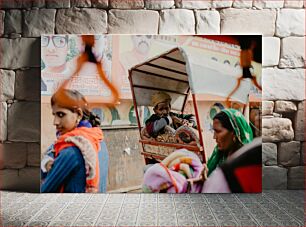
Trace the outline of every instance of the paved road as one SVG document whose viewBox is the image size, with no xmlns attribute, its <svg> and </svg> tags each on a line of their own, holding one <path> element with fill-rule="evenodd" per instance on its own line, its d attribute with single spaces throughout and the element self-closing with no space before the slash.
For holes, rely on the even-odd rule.
<svg viewBox="0 0 306 227">
<path fill-rule="evenodd" d="M 186 194 L 182 195 L 172 194 L 56 194 L 36 194 L 9 192 L 1 191 L 1 198 L 2 221 L 4 226 L 117 226 L 228 226 L 304 226 L 305 222 L 304 215 L 304 191 L 265 191 L 261 194 Z"/>
</svg>

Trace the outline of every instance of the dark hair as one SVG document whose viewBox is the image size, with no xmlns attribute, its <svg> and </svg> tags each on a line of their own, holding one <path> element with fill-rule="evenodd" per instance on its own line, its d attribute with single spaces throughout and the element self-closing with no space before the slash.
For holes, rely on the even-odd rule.
<svg viewBox="0 0 306 227">
<path fill-rule="evenodd" d="M 222 111 L 218 113 L 214 116 L 213 120 L 214 120 L 216 119 L 220 121 L 221 125 L 225 128 L 230 131 L 234 131 L 233 127 L 228 116 L 225 112 Z"/>
<path fill-rule="evenodd" d="M 82 120 L 88 120 L 90 124 L 94 127 L 99 126 L 101 122 L 100 123 L 100 118 L 95 114 L 89 110 L 88 106 L 88 102 L 82 94 L 76 90 L 64 89 L 59 89 L 59 90 L 55 92 L 51 98 L 51 106 L 52 106 L 56 104 L 61 107 L 66 108 L 72 111 L 73 112 L 75 112 L 77 108 L 81 108 L 82 112 L 83 112 L 83 116 Z"/>
</svg>

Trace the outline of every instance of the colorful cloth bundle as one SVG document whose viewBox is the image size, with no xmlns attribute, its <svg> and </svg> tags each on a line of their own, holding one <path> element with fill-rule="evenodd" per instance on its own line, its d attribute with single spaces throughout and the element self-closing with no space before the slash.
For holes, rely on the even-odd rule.
<svg viewBox="0 0 306 227">
<path fill-rule="evenodd" d="M 187 179 L 199 178 L 201 174 L 203 169 L 203 165 L 197 155 L 185 149 L 177 150 L 171 154 L 160 163 L 156 163 L 145 172 L 144 177 L 143 188 L 143 192 L 156 192 L 179 193 L 197 193 L 201 192 L 203 182 L 196 183 L 190 184 Z"/>
<path fill-rule="evenodd" d="M 200 144 L 199 139 L 198 130 L 191 127 L 189 127 L 184 125 L 180 127 L 175 131 L 175 139 L 177 142 L 178 143 L 182 144 L 197 145 L 199 148 Z"/>
<path fill-rule="evenodd" d="M 181 126 L 176 130 L 167 125 L 165 128 L 164 133 L 160 134 L 155 138 L 150 136 L 147 131 L 144 127 L 141 131 L 141 135 L 142 139 L 153 140 L 160 142 L 171 143 L 187 144 L 200 146 L 198 130 L 191 127 L 185 125 Z"/>
</svg>

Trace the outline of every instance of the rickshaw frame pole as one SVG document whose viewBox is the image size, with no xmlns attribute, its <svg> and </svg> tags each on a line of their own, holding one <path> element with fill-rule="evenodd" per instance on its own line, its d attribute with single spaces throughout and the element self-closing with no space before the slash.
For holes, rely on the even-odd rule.
<svg viewBox="0 0 306 227">
<path fill-rule="evenodd" d="M 136 100 L 135 93 L 134 94 L 133 80 L 131 74 L 132 76 L 131 70 L 127 71 L 129 72 L 129 75 L 130 85 L 132 93 L 134 108 L 135 113 L 136 113 L 137 122 L 139 131 L 141 134 L 141 128 L 139 116 L 138 111 Z"/>
<path fill-rule="evenodd" d="M 203 156 L 203 162 L 206 163 L 206 158 L 204 146 L 202 134 L 202 131 L 199 118 L 197 103 L 195 94 L 192 94 L 193 104 L 194 102 L 194 107 L 196 118 L 199 134 L 200 144 L 202 148 Z"/>
<path fill-rule="evenodd" d="M 182 115 L 184 113 L 188 98 L 188 97 L 190 93 L 190 87 L 188 87 L 187 94 L 184 99 L 184 101 L 181 111 Z"/>
<path fill-rule="evenodd" d="M 136 98 L 133 85 L 132 72 L 131 70 L 128 70 L 130 83 L 131 90 L 133 99 L 134 109 L 134 110 L 136 114 L 137 123 L 139 131 L 140 139 L 141 137 L 141 128 L 139 116 L 138 111 L 136 100 Z M 142 147 L 142 151 L 144 152 L 145 150 L 144 145 L 145 144 L 141 143 Z M 146 164 L 147 164 L 146 157 L 144 154 L 144 159 Z"/>
</svg>

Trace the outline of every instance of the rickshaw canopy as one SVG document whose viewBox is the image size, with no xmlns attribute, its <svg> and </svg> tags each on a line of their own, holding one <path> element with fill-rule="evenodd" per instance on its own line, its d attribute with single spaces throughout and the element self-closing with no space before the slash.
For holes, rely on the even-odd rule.
<svg viewBox="0 0 306 227">
<path fill-rule="evenodd" d="M 237 78 L 242 76 L 242 68 L 236 67 L 218 62 L 205 56 L 204 51 L 193 47 L 185 46 L 181 47 L 177 47 L 133 67 L 129 70 L 131 82 L 133 86 L 136 102 L 138 106 L 151 106 L 151 96 L 158 91 L 166 91 L 172 98 L 171 109 L 182 111 L 187 100 L 189 93 L 196 94 L 213 95 L 226 98 L 231 92 L 237 84 Z M 251 88 L 251 81 L 248 79 L 242 81 L 238 90 L 232 95 L 231 99 L 243 103 L 247 103 L 249 92 Z"/>
</svg>

